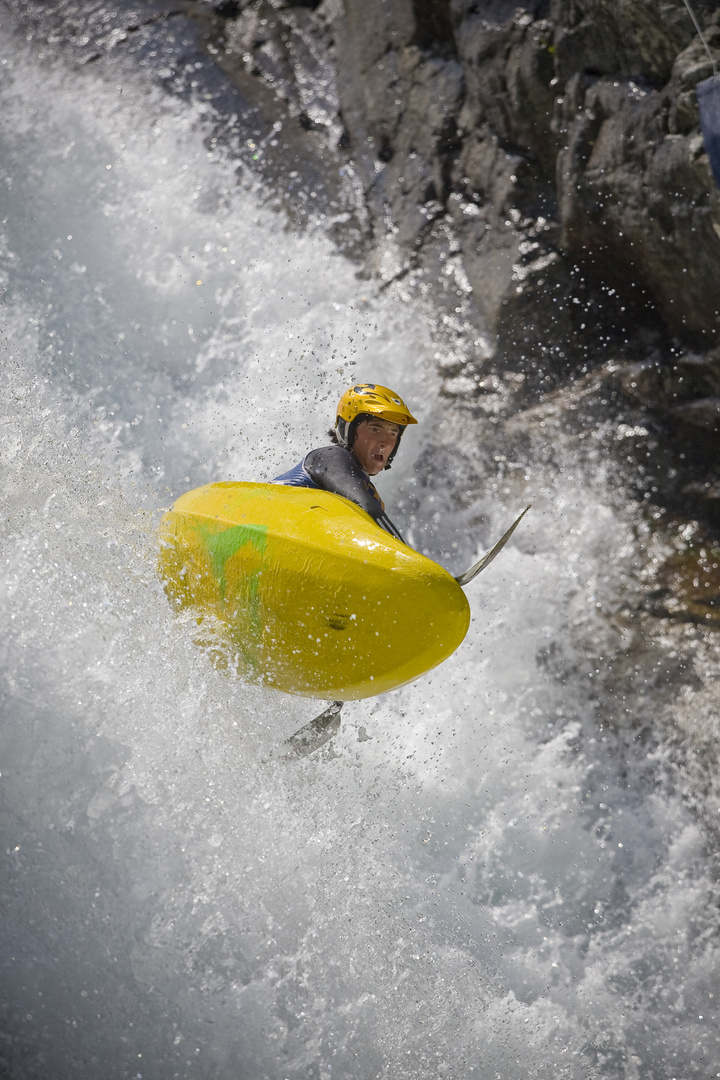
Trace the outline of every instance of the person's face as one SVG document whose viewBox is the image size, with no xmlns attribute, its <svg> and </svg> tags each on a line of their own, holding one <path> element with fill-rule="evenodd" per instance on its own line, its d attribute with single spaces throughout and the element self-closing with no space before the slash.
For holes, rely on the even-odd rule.
<svg viewBox="0 0 720 1080">
<path fill-rule="evenodd" d="M 366 474 L 374 476 L 383 470 L 397 442 L 400 432 L 399 426 L 379 418 L 360 422 L 357 427 L 352 449 L 353 454 Z"/>
</svg>

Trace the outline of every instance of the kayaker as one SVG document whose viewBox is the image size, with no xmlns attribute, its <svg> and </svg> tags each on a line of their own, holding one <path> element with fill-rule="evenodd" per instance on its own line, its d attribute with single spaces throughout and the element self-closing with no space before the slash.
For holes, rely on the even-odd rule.
<svg viewBox="0 0 720 1080">
<path fill-rule="evenodd" d="M 385 513 L 384 505 L 370 477 L 390 468 L 406 426 L 417 423 L 400 397 L 387 387 L 369 383 L 355 385 L 344 393 L 338 404 L 335 427 L 329 433 L 333 445 L 312 450 L 292 469 L 270 481 L 278 484 L 322 489 L 341 495 L 361 507 L 386 531 L 403 542 L 403 537 Z"/>
</svg>

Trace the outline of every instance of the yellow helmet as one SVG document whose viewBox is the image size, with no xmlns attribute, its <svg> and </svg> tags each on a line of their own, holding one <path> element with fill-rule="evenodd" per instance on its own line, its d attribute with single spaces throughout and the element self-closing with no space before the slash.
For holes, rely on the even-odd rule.
<svg viewBox="0 0 720 1080">
<path fill-rule="evenodd" d="M 361 414 L 371 414 L 403 427 L 417 422 L 399 396 L 389 388 L 369 383 L 355 385 L 346 391 L 341 398 L 337 408 L 337 416 L 349 424 Z"/>
<path fill-rule="evenodd" d="M 375 416 L 399 426 L 400 430 L 395 447 L 384 468 L 389 468 L 399 446 L 401 436 L 406 426 L 418 423 L 401 398 L 391 389 L 375 384 L 356 384 L 343 394 L 338 404 L 335 429 L 338 444 L 351 450 L 354 439 L 357 423 L 362 417 Z"/>
</svg>

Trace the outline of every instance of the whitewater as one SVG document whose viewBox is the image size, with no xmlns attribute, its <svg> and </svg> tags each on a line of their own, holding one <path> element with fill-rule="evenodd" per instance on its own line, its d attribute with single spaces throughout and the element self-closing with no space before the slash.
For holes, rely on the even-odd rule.
<svg viewBox="0 0 720 1080">
<path fill-rule="evenodd" d="M 202 101 L 175 99 L 125 71 L 117 81 L 41 59 L 3 28 L 1 64 L 0 291 L 2 422 L 0 819 L 1 823 L 0 1070 L 10 1080 L 77 1077 L 239 1080 L 482 1078 L 486 1080 L 680 1080 L 720 1076 L 720 918 L 707 817 L 720 809 L 711 792 L 701 814 L 679 780 L 679 757 L 666 731 L 699 707 L 717 725 L 714 701 L 699 687 L 670 692 L 660 674 L 676 660 L 676 642 L 642 655 L 639 679 L 608 692 L 602 665 L 613 634 L 606 619 L 642 553 L 632 510 L 617 504 L 602 464 L 585 474 L 558 448 L 554 464 L 510 463 L 467 438 L 440 398 L 433 305 L 401 282 L 391 289 L 361 278 L 326 238 L 327 220 L 298 233 L 271 207 L 231 150 L 213 143 L 213 117 Z M 467 640 L 449 661 L 408 688 L 345 708 L 342 727 L 328 747 L 301 761 L 285 760 L 281 743 L 319 707 L 229 678 L 193 640 L 192 620 L 173 616 L 156 573 L 156 529 L 164 508 L 186 489 L 217 479 L 267 480 L 325 441 L 338 397 L 355 380 L 378 381 L 399 390 L 419 420 L 380 489 L 390 514 L 412 543 L 457 574 L 493 542 L 528 502 L 534 507 L 500 558 L 467 589 L 474 617 Z"/>
</svg>

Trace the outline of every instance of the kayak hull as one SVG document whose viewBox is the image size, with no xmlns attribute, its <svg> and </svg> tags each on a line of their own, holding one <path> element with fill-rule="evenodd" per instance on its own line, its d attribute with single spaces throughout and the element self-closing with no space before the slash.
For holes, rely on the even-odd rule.
<svg viewBox="0 0 720 1080">
<path fill-rule="evenodd" d="M 168 597 L 176 609 L 191 608 L 215 625 L 241 676 L 293 694 L 331 700 L 356 700 L 382 693 L 412 681 L 447 658 L 460 645 L 469 627 L 470 609 L 461 587 L 444 569 L 381 530 L 363 510 L 342 497 L 321 490 L 236 482 L 210 484 L 181 496 L 161 522 L 159 564 Z"/>
</svg>

